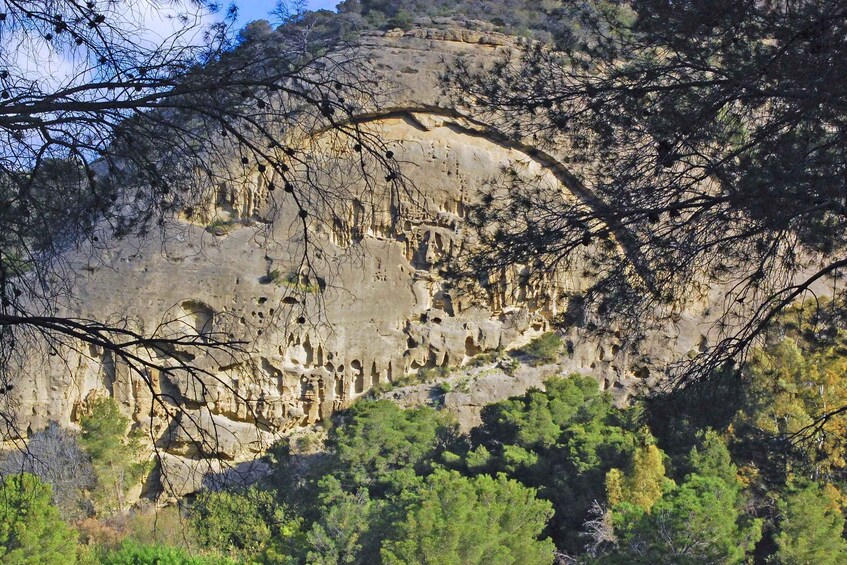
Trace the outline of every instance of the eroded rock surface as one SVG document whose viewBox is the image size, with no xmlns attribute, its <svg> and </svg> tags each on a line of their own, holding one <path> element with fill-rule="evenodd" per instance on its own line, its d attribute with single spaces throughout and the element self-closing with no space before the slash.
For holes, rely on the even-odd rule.
<svg viewBox="0 0 847 565">
<path fill-rule="evenodd" d="M 220 332 L 248 342 L 244 355 L 207 354 L 190 360 L 209 374 L 201 376 L 132 373 L 108 352 L 86 347 L 58 358 L 39 359 L 15 390 L 15 409 L 23 429 L 38 430 L 52 420 L 72 425 L 83 402 L 92 395 L 111 394 L 139 426 L 151 426 L 151 442 L 159 446 L 169 479 L 163 488 L 179 496 L 201 488 L 205 471 L 212 469 L 202 459 L 211 455 L 230 463 L 252 459 L 286 431 L 318 422 L 373 388 L 423 368 L 461 364 L 474 355 L 502 348 L 548 328 L 550 318 L 567 309 L 569 298 L 585 285 L 578 272 L 555 273 L 543 291 L 522 281 L 518 265 L 477 292 L 466 294 L 451 285 L 445 271 L 449 262 L 472 252 L 472 241 L 462 226 L 469 206 L 475 203 L 481 188 L 506 173 L 561 187 L 568 198 L 575 198 L 554 165 L 556 155 L 540 154 L 509 143 L 469 116 L 457 115 L 439 93 L 438 75 L 457 55 L 489 60 L 513 44 L 507 37 L 477 30 L 416 30 L 364 37 L 365 51 L 390 87 L 376 112 L 362 117 L 362 127 L 386 141 L 407 180 L 408 191 L 400 194 L 347 187 L 350 197 L 331 223 L 316 198 L 306 237 L 287 193 L 271 190 L 267 177 L 248 170 L 241 185 L 221 187 L 202 217 L 228 219 L 232 227 L 210 231 L 186 221 L 149 240 L 123 243 L 95 258 L 77 259 L 84 278 L 67 313 L 93 319 L 126 319 L 138 331 L 151 331 L 167 319 L 173 331 L 198 335 Z M 621 396 L 657 378 L 666 361 L 697 347 L 703 338 L 702 315 L 691 312 L 676 327 L 654 337 L 637 356 L 623 346 L 624 338 L 612 335 L 600 342 L 580 340 L 579 327 L 569 333 L 568 359 L 559 370 L 590 373 Z M 356 155 L 351 147 L 316 134 L 312 152 L 333 156 L 325 183 L 355 164 Z M 512 394 L 531 383 L 490 382 L 483 398 Z M 301 262 L 306 250 L 312 264 L 307 271 Z M 169 402 L 185 409 L 175 417 Z"/>
</svg>

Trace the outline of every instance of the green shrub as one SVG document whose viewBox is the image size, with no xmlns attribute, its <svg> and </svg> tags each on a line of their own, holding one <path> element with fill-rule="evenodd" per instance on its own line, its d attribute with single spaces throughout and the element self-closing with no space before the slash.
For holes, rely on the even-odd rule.
<svg viewBox="0 0 847 565">
<path fill-rule="evenodd" d="M 313 294 L 321 291 L 321 285 L 312 281 L 306 277 L 301 276 L 297 273 L 293 272 L 283 276 L 279 269 L 273 269 L 260 279 L 261 284 L 274 284 L 279 286 L 283 285 L 301 292 Z"/>
<path fill-rule="evenodd" d="M 369 396 L 373 398 L 397 388 L 416 385 L 424 382 L 420 373 L 408 373 L 396 378 L 389 382 L 383 382 L 371 388 Z"/>
<path fill-rule="evenodd" d="M 406 29 L 410 29 L 412 26 L 414 20 L 414 16 L 406 9 L 399 9 L 396 13 L 389 21 L 389 25 L 399 28 Z"/>
<path fill-rule="evenodd" d="M 558 335 L 552 332 L 548 332 L 534 339 L 527 345 L 512 352 L 513 355 L 524 357 L 531 366 L 537 366 L 552 363 L 556 361 L 562 346 L 562 340 Z"/>
<path fill-rule="evenodd" d="M 154 544 L 182 548 L 197 546 L 196 541 L 187 525 L 183 510 L 178 506 L 168 506 L 160 508 L 138 508 L 114 521 L 120 525 L 119 535 L 123 536 L 118 541 L 133 540 L 142 544 Z M 114 550 L 114 545 L 110 546 Z"/>
<path fill-rule="evenodd" d="M 384 382 L 376 385 L 369 389 L 367 396 L 369 398 L 376 398 L 383 394 L 392 390 L 395 386 L 393 382 Z"/>
<path fill-rule="evenodd" d="M 309 293 L 318 293 L 321 287 L 317 284 L 312 282 L 307 278 L 302 276 L 297 273 L 290 273 L 282 280 L 277 282 L 277 284 L 283 284 L 302 292 Z"/>
<path fill-rule="evenodd" d="M 277 269 L 269 270 L 267 274 L 260 279 L 260 284 L 280 284 L 282 280 L 282 276 L 278 268 Z"/>
<path fill-rule="evenodd" d="M 455 432 L 454 425 L 448 414 L 429 407 L 421 407 L 405 410 L 388 400 L 360 400 L 337 417 L 337 424 L 330 433 L 327 442 L 327 448 L 334 461 L 334 475 L 348 492 L 356 492 L 364 486 L 373 494 L 390 491 L 398 492 L 403 490 L 405 483 L 416 470 L 427 469 Z"/>
<path fill-rule="evenodd" d="M 190 522 L 199 542 L 208 548 L 232 554 L 240 554 L 253 557 L 264 556 L 271 562 L 277 562 L 284 557 L 284 548 L 290 545 L 290 541 L 299 534 L 299 521 L 288 517 L 283 506 L 278 503 L 274 492 L 261 489 L 255 485 L 240 491 L 207 491 L 200 494 L 191 509 Z"/>
<path fill-rule="evenodd" d="M 632 505 L 616 507 L 614 519 L 620 542 L 618 549 L 607 561 L 613 563 L 670 563 L 693 564 L 706 563 L 739 564 L 748 562 L 747 557 L 761 537 L 761 521 L 748 519 L 739 509 L 737 485 L 727 483 L 718 477 L 708 477 L 692 474 L 677 488 L 672 488 L 654 505 L 649 513 Z M 817 563 L 817 561 L 802 561 L 806 563 Z"/>
<path fill-rule="evenodd" d="M 116 550 L 106 552 L 100 555 L 99 562 L 103 565 L 235 565 L 236 561 L 220 556 L 209 556 L 193 555 L 184 549 L 165 545 L 142 544 L 135 541 L 127 540 Z"/>
<path fill-rule="evenodd" d="M 465 394 L 470 393 L 471 384 L 474 379 L 467 377 L 458 382 L 455 388 L 460 392 L 465 393 Z"/>
<path fill-rule="evenodd" d="M 482 353 L 478 354 L 470 359 L 467 364 L 467 366 L 472 368 L 476 368 L 491 364 L 496 362 L 497 358 L 500 353 L 499 351 L 491 351 L 493 352 Z"/>
<path fill-rule="evenodd" d="M 376 10 L 372 10 L 367 13 L 366 18 L 368 25 L 376 29 L 381 29 L 388 26 L 389 22 L 388 18 L 382 11 Z"/>
<path fill-rule="evenodd" d="M 506 563 L 553 563 L 555 547 L 549 538 L 539 540 L 548 520 L 554 514 L 551 502 L 536 498 L 536 491 L 502 475 L 495 478 L 485 475 L 467 478 L 454 471 L 438 470 L 427 478 L 425 486 L 417 493 L 405 518 L 396 525 L 383 544 L 381 554 L 383 563 L 412 565 L 429 563 L 462 564 Z"/>
<path fill-rule="evenodd" d="M 842 563 L 847 551 L 847 544 L 843 537 L 845 520 L 837 502 L 816 484 L 810 484 L 791 493 L 779 503 L 780 516 L 779 531 L 775 538 L 778 549 L 776 556 L 780 563 L 812 563 L 823 565 Z"/>
<path fill-rule="evenodd" d="M 501 370 L 508 375 L 512 376 L 517 369 L 520 365 L 520 363 L 517 359 L 510 357 L 505 357 L 500 359 L 497 366 Z"/>
<path fill-rule="evenodd" d="M 451 368 L 444 366 L 439 366 L 435 367 L 424 367 L 413 373 L 408 373 L 396 378 L 389 382 L 376 385 L 370 389 L 370 396 L 375 397 L 397 388 L 437 382 L 450 376 L 452 372 Z"/>
<path fill-rule="evenodd" d="M 217 236 L 222 236 L 226 235 L 232 231 L 238 226 L 238 222 L 228 219 L 216 218 L 206 227 L 206 231 Z"/>
<path fill-rule="evenodd" d="M 447 366 L 438 366 L 436 367 L 427 367 L 419 369 L 418 374 L 418 380 L 423 383 L 430 383 L 440 379 L 446 378 L 450 375 L 451 371 Z"/>
<path fill-rule="evenodd" d="M 649 443 L 650 438 L 629 424 L 624 412 L 614 407 L 611 395 L 601 391 L 595 378 L 573 375 L 567 378 L 554 377 L 544 381 L 544 390 L 531 388 L 525 394 L 484 406 L 480 415 L 482 424 L 472 431 L 468 467 L 476 472 L 484 472 L 493 476 L 503 472 L 529 486 L 540 488 L 541 496 L 553 502 L 556 511 L 548 530 L 561 550 L 574 554 L 580 552 L 586 542 L 579 532 L 594 500 L 604 501 L 606 492 L 605 477 L 610 468 L 624 468 L 642 443 Z"/>
</svg>

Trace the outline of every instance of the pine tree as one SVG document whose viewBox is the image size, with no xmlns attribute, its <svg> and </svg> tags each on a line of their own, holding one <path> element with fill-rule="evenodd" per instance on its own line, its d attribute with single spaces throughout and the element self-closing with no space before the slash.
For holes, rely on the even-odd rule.
<svg viewBox="0 0 847 565">
<path fill-rule="evenodd" d="M 484 475 L 469 479 L 456 472 L 440 471 L 429 477 L 411 507 L 404 521 L 398 524 L 394 534 L 384 542 L 381 555 L 385 565 L 408 565 L 436 563 L 446 565 L 552 563 L 554 547 L 549 539 L 538 539 L 552 513 L 552 506 L 549 502 L 535 499 L 535 491 L 501 475 L 497 478 Z"/>
<path fill-rule="evenodd" d="M 737 488 L 716 477 L 706 477 L 691 474 L 686 482 L 666 495 L 654 505 L 649 514 L 631 513 L 621 518 L 626 519 L 631 518 L 635 523 L 621 524 L 620 519 L 616 525 L 621 532 L 620 549 L 609 561 L 617 563 L 628 563 L 690 565 L 705 563 L 742 563 L 761 535 L 761 525 L 757 520 L 747 524 L 737 508 Z"/>
<path fill-rule="evenodd" d="M 6 565 L 73 565 L 76 561 L 76 533 L 60 519 L 58 510 L 51 503 L 52 492 L 50 486 L 41 482 L 36 476 L 26 473 L 6 476 L 0 489 L 0 561 Z"/>
<path fill-rule="evenodd" d="M 779 504 L 781 518 L 779 526 L 779 532 L 775 538 L 778 549 L 776 555 L 778 562 L 784 565 L 798 565 L 812 563 L 816 565 L 837 565 L 844 562 L 844 558 L 847 554 L 847 542 L 844 538 L 845 519 L 837 505 L 815 483 L 809 485 L 791 494 Z"/>
<path fill-rule="evenodd" d="M 124 510 L 127 506 L 127 491 L 139 482 L 144 472 L 144 465 L 141 460 L 142 450 L 137 437 L 129 432 L 130 420 L 121 413 L 116 402 L 112 398 L 95 399 L 88 408 L 88 412 L 80 420 L 82 431 L 80 442 L 91 458 L 97 480 L 97 486 L 93 494 L 96 510 L 102 514 L 108 514 Z"/>
</svg>

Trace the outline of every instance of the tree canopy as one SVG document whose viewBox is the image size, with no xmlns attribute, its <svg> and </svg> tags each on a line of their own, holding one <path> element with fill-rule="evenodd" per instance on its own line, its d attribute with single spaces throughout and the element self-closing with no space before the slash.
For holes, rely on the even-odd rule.
<svg viewBox="0 0 847 565">
<path fill-rule="evenodd" d="M 0 488 L 0 557 L 4 563 L 12 565 L 23 565 L 28 564 L 51 565 L 72 564 L 76 562 L 76 533 L 61 520 L 58 510 L 51 503 L 51 488 L 33 475 L 25 473 L 6 476 Z"/>
<path fill-rule="evenodd" d="M 638 327 L 659 320 L 674 320 L 682 308 L 718 287 L 723 294 L 713 346 L 683 363 L 679 374 L 692 381 L 742 357 L 784 307 L 826 287 L 840 297 L 845 254 L 845 140 L 842 133 L 845 117 L 844 34 L 846 4 L 840 0 L 790 2 L 633 0 L 589 3 L 578 19 L 585 37 L 565 37 L 552 49 L 538 43 L 484 71 L 461 64 L 446 76 L 447 87 L 457 89 L 456 103 L 486 114 L 489 120 L 521 142 L 558 148 L 572 174 L 570 185 L 584 198 L 569 201 L 545 186 L 495 186 L 471 217 L 486 251 L 475 259 L 474 270 L 488 272 L 519 261 L 540 277 L 591 248 L 585 271 L 596 283 L 580 298 L 601 323 L 614 320 Z"/>
<path fill-rule="evenodd" d="M 744 563 L 747 556 L 761 536 L 760 523 L 743 525 L 742 516 L 737 507 L 737 487 L 718 478 L 692 475 L 678 488 L 673 489 L 654 505 L 648 513 L 627 509 L 622 512 L 620 549 L 612 554 L 612 562 L 629 563 L 665 563 L 670 564 L 727 563 Z"/>
<path fill-rule="evenodd" d="M 740 440 L 746 432 L 726 422 L 717 429 L 698 427 L 685 453 L 676 435 L 654 434 L 645 424 L 644 407 L 616 408 L 591 378 L 549 378 L 544 388 L 488 406 L 481 427 L 470 436 L 456 433 L 445 416 L 432 408 L 405 410 L 392 403 L 364 398 L 334 420 L 324 452 L 293 440 L 266 460 L 275 474 L 247 488 L 230 485 L 202 492 L 186 506 L 188 520 L 177 511 L 169 527 L 188 526 L 184 532 L 173 532 L 169 541 L 151 545 L 149 532 L 103 534 L 111 520 L 76 522 L 86 546 L 76 545 L 75 535 L 50 502 L 50 488 L 31 475 L 13 472 L 6 476 L 3 497 L 9 507 L 5 519 L 6 548 L 28 562 L 52 562 L 55 546 L 87 563 L 217 562 L 352 564 L 407 563 L 549 563 L 557 559 L 574 559 L 580 563 L 734 563 L 774 559 L 787 563 L 839 563 L 844 551 L 843 476 L 792 473 L 776 482 L 754 474 L 757 465 L 763 475 L 770 473 L 757 454 L 746 453 Z M 773 459 L 782 460 L 776 443 L 763 443 Z M 507 429 L 502 445 L 497 444 L 491 432 Z"/>
<path fill-rule="evenodd" d="M 145 455 L 141 447 L 138 434 L 130 434 L 130 420 L 120 412 L 117 402 L 110 398 L 100 398 L 92 401 L 80 418 L 81 435 L 80 443 L 87 452 L 96 475 L 98 485 L 94 502 L 97 512 L 103 515 L 124 511 L 127 507 L 127 491 L 140 483 L 145 469 L 143 461 Z"/>
<path fill-rule="evenodd" d="M 412 504 L 405 519 L 397 525 L 394 533 L 383 544 L 381 554 L 383 564 L 435 564 L 454 565 L 496 563 L 511 564 L 552 562 L 554 546 L 549 538 L 539 541 L 535 538 L 552 514 L 552 505 L 547 501 L 536 499 L 533 491 L 501 475 L 496 478 L 484 475 L 470 479 L 461 476 L 458 472 L 439 471 L 427 478 L 418 499 Z"/>
<path fill-rule="evenodd" d="M 823 565 L 836 564 L 847 554 L 847 542 L 844 538 L 844 517 L 837 503 L 815 484 L 809 484 L 788 495 L 780 504 L 781 518 L 781 532 L 775 537 L 778 548 L 776 555 L 779 562 L 787 564 L 816 563 Z"/>
</svg>

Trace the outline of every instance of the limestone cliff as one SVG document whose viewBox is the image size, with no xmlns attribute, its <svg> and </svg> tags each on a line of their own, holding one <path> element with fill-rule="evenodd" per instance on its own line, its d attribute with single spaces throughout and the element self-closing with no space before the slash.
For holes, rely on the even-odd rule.
<svg viewBox="0 0 847 565">
<path fill-rule="evenodd" d="M 83 279 L 67 312 L 92 319 L 126 318 L 139 330 L 152 330 L 163 320 L 176 320 L 172 330 L 192 333 L 225 332 L 248 342 L 246 354 L 229 360 L 212 354 L 192 359 L 215 379 L 175 379 L 156 374 L 133 375 L 109 354 L 91 347 L 46 360 L 15 386 L 14 407 L 24 428 L 36 430 L 53 420 L 72 425 L 80 406 L 91 395 L 110 394 L 140 426 L 149 426 L 172 478 L 168 487 L 177 495 L 195 491 L 202 482 L 188 472 L 200 456 L 214 455 L 230 463 L 251 459 L 282 433 L 320 421 L 374 387 L 425 367 L 459 365 L 478 353 L 507 347 L 527 335 L 547 329 L 551 318 L 569 307 L 569 297 L 586 284 L 578 272 L 554 272 L 543 290 L 524 282 L 518 265 L 473 293 L 465 293 L 445 276 L 448 263 L 472 251 L 472 238 L 463 228 L 463 219 L 482 187 L 506 173 L 560 187 L 566 198 L 585 198 L 571 189 L 556 155 L 510 143 L 490 126 L 450 109 L 438 86 L 438 74 L 457 56 L 484 62 L 513 46 L 511 38 L 470 30 L 413 30 L 366 36 L 362 48 L 388 87 L 379 107 L 360 116 L 361 126 L 386 142 L 406 179 L 407 192 L 379 194 L 352 186 L 334 222 L 322 222 L 318 197 L 309 203 L 315 210 L 305 238 L 296 208 L 257 171 L 248 171 L 240 185 L 222 186 L 202 216 L 222 220 L 221 230 L 182 221 L 176 228 L 144 241 L 125 242 L 95 257 L 76 258 Z M 620 335 L 592 341 L 581 340 L 579 327 L 571 328 L 569 354 L 560 370 L 589 373 L 622 396 L 658 376 L 665 362 L 697 347 L 705 337 L 700 313 L 681 316 L 676 326 L 650 337 L 638 352 L 629 349 Z M 315 182 L 330 185 L 357 159 L 354 149 L 316 131 L 309 152 L 332 162 Z M 154 395 L 164 395 L 187 409 L 176 426 L 165 404 L 154 402 Z M 199 447 L 194 438 L 205 431 L 214 440 Z M 301 259 L 308 244 L 311 265 L 305 270 Z"/>
</svg>

